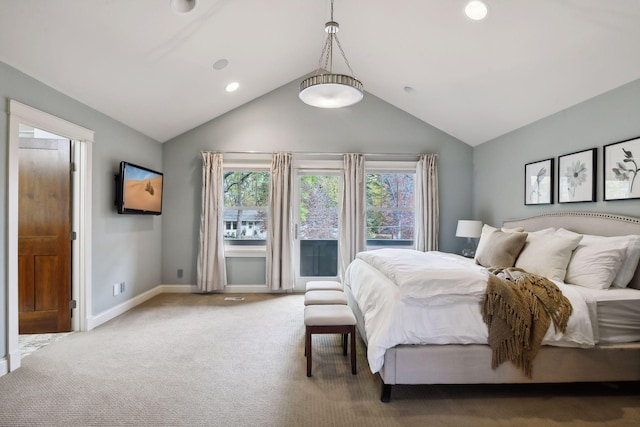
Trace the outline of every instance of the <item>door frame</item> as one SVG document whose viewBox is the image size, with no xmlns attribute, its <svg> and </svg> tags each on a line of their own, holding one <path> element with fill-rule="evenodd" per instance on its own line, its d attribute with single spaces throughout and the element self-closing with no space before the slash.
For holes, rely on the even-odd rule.
<svg viewBox="0 0 640 427">
<path fill-rule="evenodd" d="M 71 298 L 77 302 L 76 308 L 72 310 L 72 331 L 87 331 L 91 316 L 91 180 L 92 147 L 95 132 L 11 99 L 8 106 L 9 122 L 8 171 L 7 182 L 7 332 L 7 355 L 9 372 L 19 368 L 21 356 L 18 339 L 19 333 L 18 278 L 18 163 L 19 129 L 20 124 L 28 125 L 72 140 L 72 156 L 75 167 L 72 183 L 72 231 L 77 232 L 77 238 L 72 243 L 72 289 Z"/>
<path fill-rule="evenodd" d="M 294 228 L 294 249 L 292 261 L 294 265 L 294 291 L 305 291 L 307 282 L 317 280 L 336 280 L 338 276 L 330 277 L 324 277 L 320 276 L 314 277 L 301 277 L 300 272 L 300 241 L 298 233 L 300 220 L 300 214 L 299 209 L 301 201 L 300 180 L 301 176 L 316 175 L 325 175 L 338 176 L 341 181 L 343 179 L 342 175 L 343 165 L 342 161 L 330 160 L 304 160 L 293 163 L 293 180 L 292 190 L 293 196 L 292 200 L 293 204 L 292 221 Z M 340 193 L 339 198 L 343 197 Z"/>
</svg>

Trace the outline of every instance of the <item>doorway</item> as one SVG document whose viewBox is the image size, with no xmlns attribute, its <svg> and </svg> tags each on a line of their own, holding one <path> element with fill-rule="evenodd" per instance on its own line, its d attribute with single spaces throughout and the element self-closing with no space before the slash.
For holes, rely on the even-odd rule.
<svg viewBox="0 0 640 427">
<path fill-rule="evenodd" d="M 77 233 L 77 238 L 71 242 L 71 300 L 77 301 L 77 305 L 68 307 L 72 314 L 71 331 L 83 331 L 91 329 L 91 232 L 91 154 L 94 135 L 92 131 L 13 100 L 9 100 L 9 131 L 7 205 L 7 331 L 7 363 L 6 370 L 10 372 L 20 367 L 19 326 L 20 310 L 19 285 L 19 234 L 18 230 L 19 218 L 19 171 L 20 129 L 27 127 L 37 128 L 72 141 L 71 155 L 77 179 L 73 180 L 71 188 L 72 199 L 71 220 L 73 232 Z"/>
<path fill-rule="evenodd" d="M 335 280 L 338 272 L 338 219 L 341 176 L 337 171 L 323 171 L 297 170 L 294 181 L 294 193 L 296 197 L 294 208 L 295 237 L 294 244 L 295 288 L 304 289 L 307 281 L 316 280 Z"/>
<path fill-rule="evenodd" d="M 19 159 L 18 260 L 19 314 L 19 334 L 37 334 L 71 332 L 71 239 L 72 183 L 71 140 L 29 126 L 20 125 Z"/>
</svg>

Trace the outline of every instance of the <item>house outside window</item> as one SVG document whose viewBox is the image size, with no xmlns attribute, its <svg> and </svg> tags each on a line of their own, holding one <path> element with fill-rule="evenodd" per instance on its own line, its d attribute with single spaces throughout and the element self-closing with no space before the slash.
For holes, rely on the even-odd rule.
<svg viewBox="0 0 640 427">
<path fill-rule="evenodd" d="M 269 194 L 270 174 L 265 171 L 253 171 L 249 170 L 239 171 L 224 171 L 224 201 L 225 205 L 223 217 L 224 225 L 224 239 L 230 243 L 245 244 L 265 244 L 267 236 L 267 225 L 268 215 L 267 210 Z"/>
</svg>

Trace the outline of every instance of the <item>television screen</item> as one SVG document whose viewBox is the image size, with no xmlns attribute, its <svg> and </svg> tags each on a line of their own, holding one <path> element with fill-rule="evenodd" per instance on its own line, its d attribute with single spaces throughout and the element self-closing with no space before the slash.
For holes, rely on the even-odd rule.
<svg viewBox="0 0 640 427">
<path fill-rule="evenodd" d="M 117 198 L 116 202 L 119 214 L 141 214 L 160 215 L 162 210 L 163 182 L 163 173 L 122 161 L 120 167 L 120 174 L 118 178 L 117 193 Z"/>
</svg>

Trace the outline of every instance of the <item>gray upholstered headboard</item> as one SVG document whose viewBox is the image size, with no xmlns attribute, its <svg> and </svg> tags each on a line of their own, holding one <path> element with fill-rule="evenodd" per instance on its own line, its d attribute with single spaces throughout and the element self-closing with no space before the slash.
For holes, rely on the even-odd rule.
<svg viewBox="0 0 640 427">
<path fill-rule="evenodd" d="M 503 226 L 508 228 L 523 227 L 528 231 L 535 231 L 551 227 L 558 228 L 563 228 L 577 233 L 606 236 L 634 235 L 640 235 L 640 218 L 626 216 L 613 214 L 581 212 L 557 212 L 526 218 L 506 220 L 503 222 Z M 640 265 L 639 265 L 629 286 L 640 290 Z"/>
</svg>

